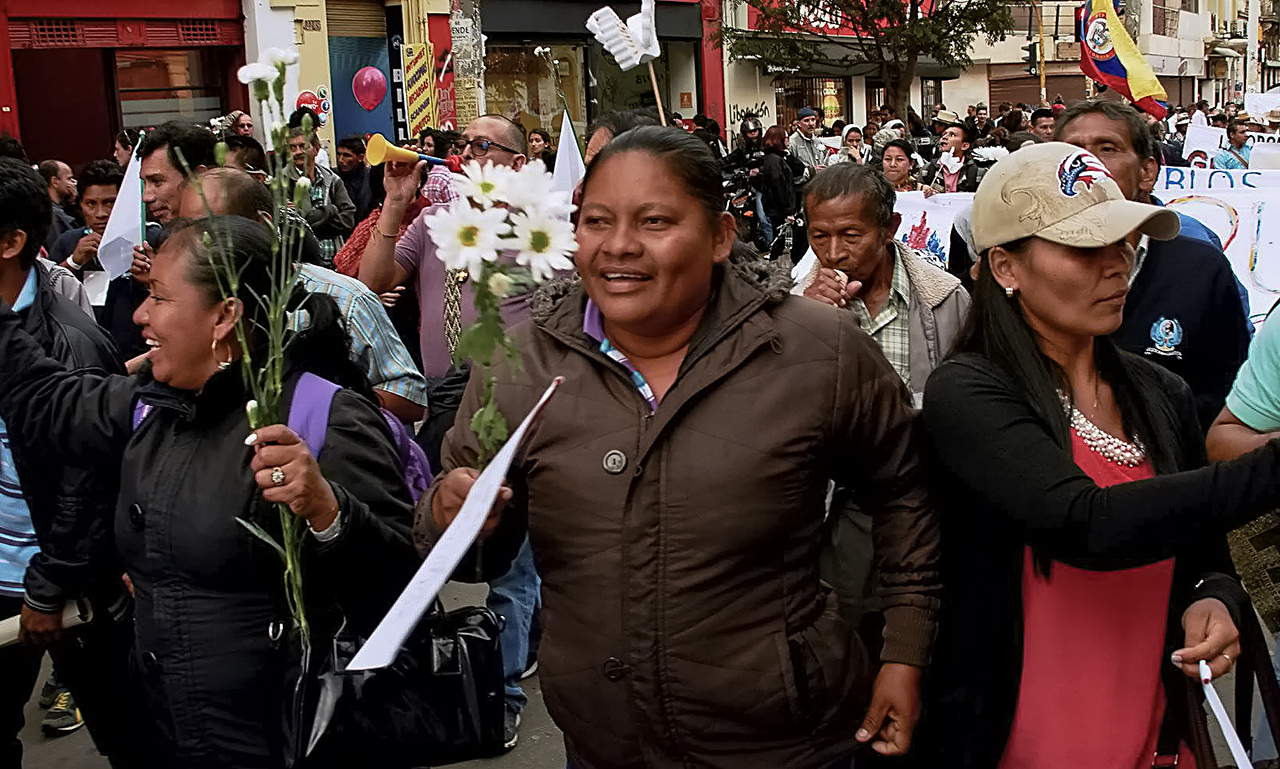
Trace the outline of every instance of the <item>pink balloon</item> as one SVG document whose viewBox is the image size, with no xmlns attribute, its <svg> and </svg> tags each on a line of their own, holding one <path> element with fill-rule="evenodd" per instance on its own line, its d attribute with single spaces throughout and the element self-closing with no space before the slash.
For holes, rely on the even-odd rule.
<svg viewBox="0 0 1280 769">
<path fill-rule="evenodd" d="M 375 67 L 369 66 L 361 69 L 355 74 L 352 83 L 353 93 L 359 105 L 367 111 L 372 111 L 384 100 L 388 90 L 388 84 L 385 74 Z"/>
</svg>

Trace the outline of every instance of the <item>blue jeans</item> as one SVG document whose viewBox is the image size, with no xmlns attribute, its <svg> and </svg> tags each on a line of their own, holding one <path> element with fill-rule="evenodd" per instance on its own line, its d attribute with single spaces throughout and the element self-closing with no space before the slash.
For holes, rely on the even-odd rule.
<svg viewBox="0 0 1280 769">
<path fill-rule="evenodd" d="M 765 214 L 762 195 L 756 192 L 755 215 L 763 237 L 766 244 L 772 244 L 774 236 L 773 227 L 771 222 Z"/>
<path fill-rule="evenodd" d="M 505 695 L 507 705 L 517 712 L 521 711 L 528 701 L 520 686 L 520 678 L 526 666 L 530 643 L 530 630 L 535 610 L 540 607 L 540 580 L 535 567 L 527 536 L 507 574 L 489 583 L 490 589 L 486 604 L 490 610 L 504 618 L 505 622 L 500 638 L 505 680 Z"/>
</svg>

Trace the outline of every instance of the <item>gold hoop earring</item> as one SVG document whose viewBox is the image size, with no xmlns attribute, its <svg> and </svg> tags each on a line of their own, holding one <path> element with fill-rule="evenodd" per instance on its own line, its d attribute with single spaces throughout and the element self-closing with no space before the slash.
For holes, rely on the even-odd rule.
<svg viewBox="0 0 1280 769">
<path fill-rule="evenodd" d="M 225 361 L 220 361 L 219 356 L 217 352 L 217 348 L 219 340 L 215 338 L 211 345 L 211 350 L 213 358 L 217 366 L 217 371 L 224 371 L 229 368 L 232 362 L 232 358 L 229 351 L 228 359 Z"/>
</svg>

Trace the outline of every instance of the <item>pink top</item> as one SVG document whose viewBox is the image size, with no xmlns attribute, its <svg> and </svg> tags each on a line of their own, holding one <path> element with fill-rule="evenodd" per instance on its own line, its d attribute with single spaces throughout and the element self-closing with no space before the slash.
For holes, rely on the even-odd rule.
<svg viewBox="0 0 1280 769">
<path fill-rule="evenodd" d="M 1036 572 L 1030 547 L 1025 548 L 1023 576 L 1024 657 L 1017 710 L 999 769 L 1150 769 L 1165 706 L 1161 672 L 1174 559 L 1118 571 L 1088 571 L 1054 561 L 1048 579 Z M 1154 472 L 1147 460 L 1133 469 L 1111 462 L 1086 446 L 1073 429 L 1071 435 L 1074 461 L 1101 487 L 1151 478 Z M 1193 757 L 1183 744 L 1179 761 L 1179 769 L 1194 768 Z"/>
</svg>

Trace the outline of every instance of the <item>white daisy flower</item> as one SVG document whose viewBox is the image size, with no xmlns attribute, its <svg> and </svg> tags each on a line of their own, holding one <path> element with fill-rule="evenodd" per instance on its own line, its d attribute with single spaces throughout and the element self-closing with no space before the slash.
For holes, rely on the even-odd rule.
<svg viewBox="0 0 1280 769">
<path fill-rule="evenodd" d="M 499 298 L 505 298 L 509 295 L 514 283 L 513 278 L 502 272 L 494 272 L 490 277 L 488 283 L 488 290 Z"/>
<path fill-rule="evenodd" d="M 263 62 L 253 62 L 240 67 L 237 73 L 238 80 L 243 84 L 248 85 L 255 82 L 262 82 L 271 83 L 277 76 L 277 70 L 273 65 Z"/>
<path fill-rule="evenodd" d="M 488 209 L 498 204 L 505 203 L 510 179 L 514 174 L 508 167 L 491 164 L 482 165 L 478 162 L 472 161 L 463 168 L 463 173 L 453 175 L 458 187 L 458 192 L 473 203 Z"/>
<path fill-rule="evenodd" d="M 507 211 L 503 209 L 479 209 L 466 205 L 455 205 L 446 210 L 428 215 L 424 221 L 437 248 L 437 256 L 450 270 L 467 269 L 473 279 L 479 279 L 483 263 L 496 261 L 499 251 L 503 246 L 502 238 L 510 229 L 506 221 Z"/>
<path fill-rule="evenodd" d="M 542 214 L 513 213 L 511 217 L 515 238 L 506 245 L 517 250 L 516 260 L 518 264 L 529 268 L 535 281 L 541 283 L 553 277 L 555 272 L 573 270 L 573 264 L 569 256 L 575 252 L 577 246 L 572 225 L 566 220 Z"/>
<path fill-rule="evenodd" d="M 570 195 L 553 189 L 554 178 L 541 163 L 532 163 L 525 166 L 518 172 L 513 172 L 506 181 L 505 202 L 513 209 L 519 210 L 532 217 L 546 216 L 567 218 L 574 210 Z"/>
</svg>

